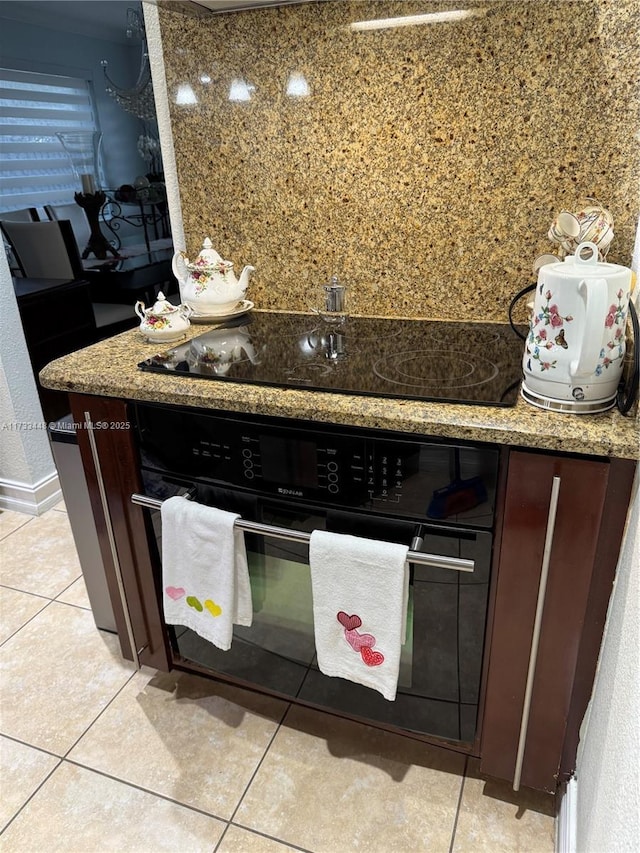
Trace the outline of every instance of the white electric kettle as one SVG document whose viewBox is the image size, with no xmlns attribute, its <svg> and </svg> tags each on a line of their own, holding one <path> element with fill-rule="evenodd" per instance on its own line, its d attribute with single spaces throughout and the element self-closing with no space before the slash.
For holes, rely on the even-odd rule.
<svg viewBox="0 0 640 853">
<path fill-rule="evenodd" d="M 523 359 L 524 381 L 520 390 L 524 399 L 536 406 L 560 412 L 591 413 L 606 411 L 614 406 L 622 373 L 625 350 L 625 333 L 632 278 L 631 270 L 620 265 L 598 261 L 598 250 L 594 243 L 582 242 L 575 252 L 560 262 L 546 264 L 539 269 L 535 297 Z"/>
</svg>

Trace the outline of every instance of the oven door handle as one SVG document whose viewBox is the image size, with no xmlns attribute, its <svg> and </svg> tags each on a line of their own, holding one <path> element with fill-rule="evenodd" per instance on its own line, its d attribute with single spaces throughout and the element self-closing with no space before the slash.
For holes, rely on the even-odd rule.
<svg viewBox="0 0 640 853">
<path fill-rule="evenodd" d="M 473 560 L 426 553 L 415 550 L 409 550 L 407 556 L 408 562 L 420 565 L 462 572 L 473 573 L 475 565 Z M 306 532 L 247 520 L 238 517 L 235 523 L 235 527 L 245 532 L 253 533 L 272 538 L 308 543 L 310 539 L 310 534 Z M 161 510 L 163 500 L 135 493 L 131 497 L 131 503 L 150 509 Z"/>
</svg>

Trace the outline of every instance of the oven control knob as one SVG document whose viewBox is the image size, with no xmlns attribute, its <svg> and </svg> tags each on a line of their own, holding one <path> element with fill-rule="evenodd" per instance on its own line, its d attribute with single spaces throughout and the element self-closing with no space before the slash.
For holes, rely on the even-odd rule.
<svg viewBox="0 0 640 853">
<path fill-rule="evenodd" d="M 247 468 L 244 472 L 244 477 L 247 479 L 253 479 L 255 475 L 253 470 L 251 468 Z"/>
<path fill-rule="evenodd" d="M 338 493 L 339 490 L 339 486 L 335 483 L 331 482 L 333 483 L 329 483 L 328 487 L 328 491 L 332 493 Z"/>
<path fill-rule="evenodd" d="M 327 464 L 327 467 L 328 471 L 333 472 L 337 472 L 338 470 L 338 465 L 336 462 L 332 461 Z"/>
</svg>

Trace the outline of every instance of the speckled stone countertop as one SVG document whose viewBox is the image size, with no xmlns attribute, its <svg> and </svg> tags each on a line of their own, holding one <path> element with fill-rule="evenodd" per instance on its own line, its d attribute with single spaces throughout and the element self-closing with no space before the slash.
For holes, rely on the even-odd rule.
<svg viewBox="0 0 640 853">
<path fill-rule="evenodd" d="M 335 273 L 348 288 L 349 310 L 359 315 L 377 310 L 389 316 L 493 321 L 504 314 L 512 297 L 530 282 L 535 256 L 558 248 L 546 238 L 550 222 L 560 210 L 578 211 L 587 197 L 596 197 L 613 215 L 616 230 L 608 260 L 629 265 L 637 223 L 640 174 L 637 139 L 640 95 L 638 0 L 459 0 L 340 0 L 211 14 L 186 4 L 158 4 L 172 133 L 186 245 L 176 245 L 193 259 L 208 235 L 217 251 L 239 270 L 246 264 L 254 266 L 250 298 L 263 308 L 305 311 L 321 305 L 322 287 Z M 424 12 L 452 14 L 455 20 L 369 30 L 357 28 L 372 19 L 405 18 Z"/>
<path fill-rule="evenodd" d="M 147 343 L 138 330 L 132 330 L 51 362 L 39 374 L 44 387 L 78 393 L 208 409 L 216 409 L 405 432 L 422 435 L 599 456 L 638 459 L 640 455 L 640 442 L 637 418 L 621 416 L 617 411 L 585 416 L 563 415 L 539 410 L 520 399 L 513 408 L 430 403 L 278 388 L 142 372 L 136 365 L 160 349 L 159 345 Z M 194 337 L 210 329 L 205 325 L 192 325 L 187 335 Z"/>
</svg>

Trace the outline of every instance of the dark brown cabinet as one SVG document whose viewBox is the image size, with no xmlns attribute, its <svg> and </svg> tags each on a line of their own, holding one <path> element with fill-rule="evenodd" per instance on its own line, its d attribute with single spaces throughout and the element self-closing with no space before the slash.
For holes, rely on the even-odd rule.
<svg viewBox="0 0 640 853">
<path fill-rule="evenodd" d="M 495 598 L 481 747 L 481 766 L 484 773 L 535 788 L 554 791 L 559 780 L 573 771 L 578 730 L 588 703 L 625 521 L 634 467 L 632 462 L 585 459 L 513 450 L 509 455 L 501 546 L 495 557 Z"/>
<path fill-rule="evenodd" d="M 519 775 L 520 785 L 550 791 L 574 769 L 579 728 L 591 693 L 606 614 L 622 538 L 635 467 L 634 461 L 583 458 L 505 448 L 501 523 L 495 539 L 492 589 L 486 643 L 483 717 L 477 751 L 484 774 L 512 781 Z M 170 668 L 170 650 L 162 619 L 160 591 L 153 570 L 145 510 L 131 503 L 131 494 L 142 491 L 137 450 L 131 430 L 127 429 L 128 408 L 125 401 L 71 394 L 74 421 L 94 423 L 94 429 L 77 430 L 110 587 L 123 656 L 159 669 Z M 540 590 L 544 566 L 547 570 L 546 589 Z M 554 490 L 558 499 L 554 516 Z"/>
</svg>

